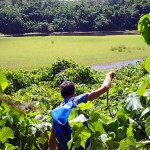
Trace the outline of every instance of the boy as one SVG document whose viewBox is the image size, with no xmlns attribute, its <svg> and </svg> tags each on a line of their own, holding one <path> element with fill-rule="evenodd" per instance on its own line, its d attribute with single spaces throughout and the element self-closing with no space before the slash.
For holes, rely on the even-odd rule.
<svg viewBox="0 0 150 150">
<path fill-rule="evenodd" d="M 104 93 L 108 91 L 111 86 L 112 79 L 115 77 L 115 73 L 113 72 L 109 72 L 106 76 L 103 82 L 103 83 L 100 88 L 96 89 L 96 90 L 89 93 L 82 94 L 78 96 L 75 96 L 75 88 L 74 83 L 68 81 L 64 81 L 60 86 L 60 90 L 61 94 L 64 99 L 61 105 L 65 105 L 66 104 L 71 100 L 72 100 L 73 106 L 73 108 L 76 108 L 78 104 L 83 103 L 81 102 L 86 103 L 87 101 L 91 101 L 97 98 Z M 56 137 L 59 142 L 61 149 L 62 150 L 68 150 L 67 143 L 70 140 L 71 136 L 71 130 L 69 125 L 68 122 L 66 123 L 65 128 L 61 128 L 63 127 L 53 121 L 53 125 L 51 131 L 51 135 L 49 141 L 50 150 L 58 150 L 58 148 L 56 144 Z M 74 149 L 76 150 L 84 150 L 83 146 L 78 148 Z M 90 144 L 88 139 L 85 147 L 87 148 Z M 58 135 L 62 134 L 61 135 L 61 136 Z"/>
</svg>

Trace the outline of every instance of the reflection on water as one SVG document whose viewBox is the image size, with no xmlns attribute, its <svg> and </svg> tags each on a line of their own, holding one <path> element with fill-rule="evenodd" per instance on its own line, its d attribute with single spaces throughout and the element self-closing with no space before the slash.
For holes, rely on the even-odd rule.
<svg viewBox="0 0 150 150">
<path fill-rule="evenodd" d="M 129 64 L 133 64 L 132 65 L 136 64 L 137 61 L 141 61 L 144 60 L 139 58 L 137 59 L 136 59 L 124 61 L 117 62 L 113 63 L 109 63 L 105 64 L 95 65 L 91 66 L 92 69 L 99 70 L 107 69 L 120 68 L 121 66 L 125 66 Z"/>
</svg>

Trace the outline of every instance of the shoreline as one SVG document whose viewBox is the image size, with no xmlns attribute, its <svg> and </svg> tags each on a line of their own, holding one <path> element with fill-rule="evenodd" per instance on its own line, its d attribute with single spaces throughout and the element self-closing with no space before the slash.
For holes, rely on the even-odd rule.
<svg viewBox="0 0 150 150">
<path fill-rule="evenodd" d="M 0 37 L 18 37 L 33 36 L 102 36 L 117 35 L 139 35 L 139 32 L 136 30 L 125 30 L 121 31 L 97 31 L 81 32 L 60 32 L 44 33 L 40 33 L 36 32 L 32 33 L 14 34 L 0 34 Z"/>
<path fill-rule="evenodd" d="M 112 63 L 102 64 L 89 66 L 93 69 L 97 70 L 101 70 L 114 69 L 118 69 L 123 66 L 127 66 L 128 64 L 135 65 L 138 61 L 142 61 L 144 60 L 140 58 L 136 58 L 136 59 L 129 60 L 116 62 Z"/>
</svg>

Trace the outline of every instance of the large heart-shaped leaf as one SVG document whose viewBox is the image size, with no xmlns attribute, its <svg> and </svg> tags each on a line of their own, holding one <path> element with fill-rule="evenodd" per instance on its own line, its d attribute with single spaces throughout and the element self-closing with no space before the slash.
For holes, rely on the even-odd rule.
<svg viewBox="0 0 150 150">
<path fill-rule="evenodd" d="M 8 138 L 13 139 L 14 138 L 14 134 L 11 128 L 7 127 L 5 127 L 1 129 L 0 132 L 0 140 L 3 144 Z"/>
<path fill-rule="evenodd" d="M 86 110 L 91 108 L 95 105 L 90 101 L 86 102 L 88 103 L 81 103 L 77 106 L 82 110 Z"/>
<path fill-rule="evenodd" d="M 140 33 L 142 37 L 142 40 L 148 44 L 149 46 L 150 44 L 150 33 L 149 35 L 150 31 L 150 14 L 147 14 L 142 17 L 140 19 L 138 23 L 138 30 Z"/>
<path fill-rule="evenodd" d="M 134 92 L 134 93 L 129 94 L 128 97 L 125 102 L 126 102 L 125 107 L 128 111 L 138 110 L 139 109 L 143 108 L 140 100 L 140 96 L 138 95 Z"/>
</svg>

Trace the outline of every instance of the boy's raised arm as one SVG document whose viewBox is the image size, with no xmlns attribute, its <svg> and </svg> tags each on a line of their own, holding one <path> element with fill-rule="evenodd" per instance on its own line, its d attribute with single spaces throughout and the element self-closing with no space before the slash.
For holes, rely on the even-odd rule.
<svg viewBox="0 0 150 150">
<path fill-rule="evenodd" d="M 109 72 L 106 76 L 103 82 L 103 83 L 100 88 L 96 89 L 96 90 L 89 93 L 88 94 L 88 98 L 86 98 L 90 101 L 91 101 L 97 98 L 104 93 L 108 91 L 111 85 L 111 82 L 114 77 L 115 77 L 115 73 L 113 72 Z"/>
</svg>

